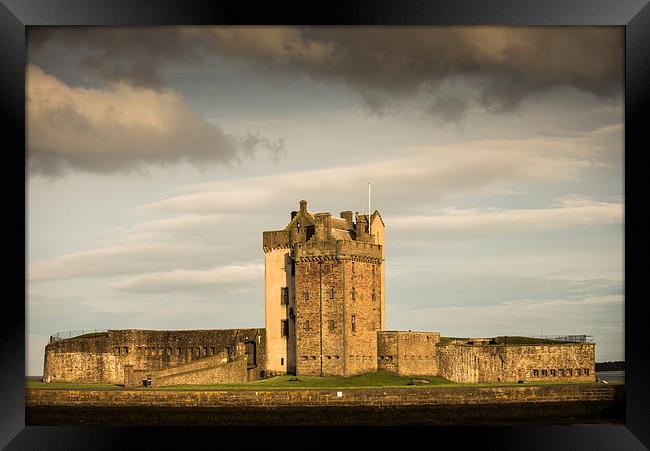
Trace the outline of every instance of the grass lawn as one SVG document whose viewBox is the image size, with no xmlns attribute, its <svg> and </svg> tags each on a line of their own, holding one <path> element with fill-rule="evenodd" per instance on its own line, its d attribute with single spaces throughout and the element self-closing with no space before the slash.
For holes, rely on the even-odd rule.
<svg viewBox="0 0 650 451">
<path fill-rule="evenodd" d="M 42 380 L 27 379 L 25 386 L 26 388 L 49 389 L 121 389 L 122 385 L 106 384 L 98 384 L 76 383 L 57 382 L 47 383 L 40 381 Z"/>
</svg>

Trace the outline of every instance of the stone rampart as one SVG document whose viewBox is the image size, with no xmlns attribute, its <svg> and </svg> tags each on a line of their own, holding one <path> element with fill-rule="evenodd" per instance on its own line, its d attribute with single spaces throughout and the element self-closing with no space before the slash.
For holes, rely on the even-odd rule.
<svg viewBox="0 0 650 451">
<path fill-rule="evenodd" d="M 265 368 L 265 329 L 223 329 L 217 330 L 162 331 L 156 330 L 110 330 L 101 336 L 79 337 L 52 342 L 45 347 L 44 382 L 73 382 L 117 384 L 132 383 L 131 378 L 141 376 L 140 372 L 151 373 L 186 364 L 214 356 L 224 351 L 234 357 L 241 342 L 245 344 L 249 356 L 248 367 Z M 125 378 L 127 371 L 132 371 L 132 375 Z"/>
<path fill-rule="evenodd" d="M 438 375 L 437 343 L 440 339 L 440 334 L 436 332 L 384 331 L 378 331 L 377 346 L 378 370 L 391 372 L 403 375 Z"/>
<path fill-rule="evenodd" d="M 468 383 L 534 381 L 595 381 L 595 344 L 562 343 L 556 344 L 520 345 L 516 344 L 498 345 L 477 345 L 455 344 L 438 345 L 438 361 L 439 375 L 455 382 Z"/>
<path fill-rule="evenodd" d="M 26 389 L 26 406 L 75 406 L 98 407 L 136 406 L 177 407 L 230 407 L 337 406 L 405 406 L 527 403 L 532 402 L 607 401 L 624 399 L 624 385 L 595 384 L 579 384 L 502 387 L 380 388 L 357 389 L 235 390 L 217 390 L 213 391 L 195 390 L 178 390 L 170 391 L 151 389 L 125 390 L 73 390 L 51 389 Z"/>
<path fill-rule="evenodd" d="M 160 376 L 156 374 L 152 376 L 152 386 L 164 386 L 188 384 L 224 384 L 243 383 L 247 381 L 247 368 L 245 356 L 240 356 L 229 362 L 222 359 L 215 360 L 212 365 L 180 372 L 172 373 Z"/>
</svg>

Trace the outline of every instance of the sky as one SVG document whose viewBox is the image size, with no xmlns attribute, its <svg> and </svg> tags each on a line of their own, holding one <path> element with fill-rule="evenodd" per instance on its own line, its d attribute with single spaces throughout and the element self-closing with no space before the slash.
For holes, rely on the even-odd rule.
<svg viewBox="0 0 650 451">
<path fill-rule="evenodd" d="M 27 129 L 27 375 L 42 375 L 44 350 L 50 336 L 58 331 L 120 329 L 214 329 L 264 326 L 262 231 L 283 229 L 302 198 L 313 212 L 367 211 L 367 182 L 372 182 L 372 209 L 379 209 L 386 226 L 386 327 L 390 330 L 439 331 L 443 336 L 490 337 L 499 335 L 586 334 L 595 337 L 597 361 L 624 360 L 623 28 L 619 27 L 70 27 L 29 27 L 26 75 Z"/>
</svg>

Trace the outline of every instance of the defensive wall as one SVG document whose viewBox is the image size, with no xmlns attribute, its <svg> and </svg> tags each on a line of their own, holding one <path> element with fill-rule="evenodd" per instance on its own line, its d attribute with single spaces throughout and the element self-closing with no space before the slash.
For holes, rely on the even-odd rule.
<svg viewBox="0 0 650 451">
<path fill-rule="evenodd" d="M 536 345 L 514 344 L 449 344 L 439 345 L 437 350 L 439 375 L 454 382 L 465 383 L 535 381 L 579 381 L 584 382 L 595 381 L 595 344 L 565 343 L 551 344 L 545 343 Z"/>
<path fill-rule="evenodd" d="M 76 390 L 26 389 L 26 421 L 27 425 L 54 424 L 168 425 L 336 425 L 381 425 L 518 424 L 561 424 L 619 422 L 624 421 L 624 385 L 569 384 L 564 385 L 499 387 L 409 388 L 376 389 L 288 390 L 171 391 L 151 389 L 127 390 Z"/>
<path fill-rule="evenodd" d="M 440 339 L 440 334 L 436 332 L 379 331 L 378 336 L 377 348 L 378 360 L 378 370 L 396 373 L 402 375 L 438 375 L 437 344 Z"/>
<path fill-rule="evenodd" d="M 107 332 L 54 341 L 48 344 L 45 351 L 44 381 L 120 384 L 132 384 L 134 379 L 147 376 L 167 369 L 212 357 L 224 352 L 233 360 L 237 357 L 238 347 L 243 346 L 247 369 L 241 381 L 260 379 L 265 363 L 265 329 L 224 329 L 217 330 L 164 331 L 158 330 L 111 330 Z"/>
</svg>

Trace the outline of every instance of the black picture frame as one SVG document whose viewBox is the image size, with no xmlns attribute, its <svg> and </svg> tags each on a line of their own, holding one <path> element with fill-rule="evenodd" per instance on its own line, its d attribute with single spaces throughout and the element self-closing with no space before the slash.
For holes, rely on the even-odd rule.
<svg viewBox="0 0 650 451">
<path fill-rule="evenodd" d="M 642 119 L 650 110 L 650 9 L 647 0 L 481 0 L 411 0 L 407 1 L 363 0 L 340 2 L 263 3 L 239 2 L 147 0 L 0 0 L 0 119 L 4 132 L 4 155 L 7 162 L 2 182 L 5 204 L 9 208 L 1 223 L 7 249 L 5 277 L 11 287 L 2 312 L 0 375 L 0 445 L 12 449 L 140 449 L 177 447 L 190 449 L 213 434 L 176 428 L 172 434 L 157 428 L 63 427 L 25 427 L 24 415 L 25 347 L 25 286 L 20 279 L 25 277 L 26 222 L 25 218 L 26 174 L 21 171 L 27 155 L 17 152 L 25 143 L 25 27 L 49 25 L 189 25 L 216 24 L 356 25 L 591 25 L 624 26 L 626 39 L 625 138 L 625 302 L 626 416 L 625 425 L 485 427 L 477 428 L 453 427 L 409 431 L 409 439 L 421 438 L 439 443 L 446 439 L 453 440 L 454 447 L 477 446 L 490 449 L 571 449 L 643 449 L 650 446 L 650 392 L 648 388 L 650 359 L 647 347 L 643 279 L 650 232 L 644 209 L 649 192 L 642 173 L 646 126 Z M 362 434 L 367 446 L 381 443 L 394 434 L 374 431 Z M 263 438 L 265 447 L 274 436 L 285 446 L 292 446 L 289 432 L 278 431 Z M 247 432 L 228 431 L 237 447 L 256 439 Z M 320 430 L 309 430 L 312 439 L 333 445 L 336 437 Z M 307 446 L 306 442 L 296 442 L 295 446 Z"/>
</svg>

